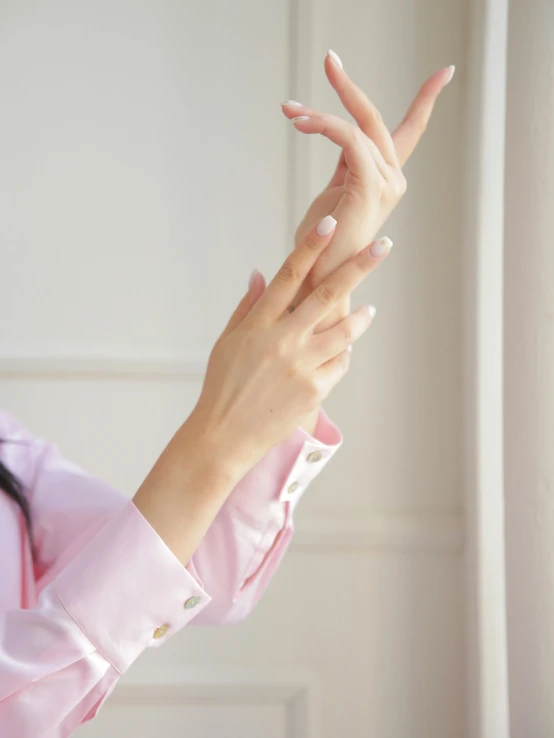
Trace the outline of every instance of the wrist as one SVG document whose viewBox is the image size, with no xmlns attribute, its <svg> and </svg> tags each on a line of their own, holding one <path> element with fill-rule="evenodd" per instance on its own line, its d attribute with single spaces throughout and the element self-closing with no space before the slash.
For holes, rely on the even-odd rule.
<svg viewBox="0 0 554 738">
<path fill-rule="evenodd" d="M 172 440 L 178 453 L 182 458 L 187 467 L 192 460 L 194 468 L 204 475 L 209 475 L 223 485 L 230 484 L 232 488 L 245 474 L 250 467 L 238 452 L 237 439 L 229 440 L 223 429 L 213 424 L 207 423 L 196 407 L 188 418 L 179 429 Z"/>
<path fill-rule="evenodd" d="M 300 426 L 303 430 L 311 436 L 314 436 L 318 423 L 320 412 L 321 407 L 318 407 L 308 415 L 301 420 Z"/>
</svg>

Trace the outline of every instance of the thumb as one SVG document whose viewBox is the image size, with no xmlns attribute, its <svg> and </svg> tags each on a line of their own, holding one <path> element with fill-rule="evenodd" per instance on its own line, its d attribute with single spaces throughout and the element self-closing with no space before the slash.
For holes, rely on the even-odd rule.
<svg viewBox="0 0 554 738">
<path fill-rule="evenodd" d="M 255 269 L 252 273 L 249 281 L 248 290 L 233 313 L 226 326 L 222 334 L 222 337 L 232 332 L 244 319 L 265 291 L 266 284 L 263 275 Z"/>
</svg>

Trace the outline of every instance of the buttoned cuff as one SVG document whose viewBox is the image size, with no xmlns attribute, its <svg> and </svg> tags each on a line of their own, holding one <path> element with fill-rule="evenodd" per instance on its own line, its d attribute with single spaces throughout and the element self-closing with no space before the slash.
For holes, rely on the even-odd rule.
<svg viewBox="0 0 554 738">
<path fill-rule="evenodd" d="M 344 439 L 339 429 L 331 420 L 323 408 L 321 408 L 317 424 L 313 436 L 300 427 L 296 429 L 292 440 L 300 444 L 295 461 L 281 489 L 279 497 L 281 502 L 289 502 L 292 510 L 310 483 L 322 470 L 341 446 Z"/>
<path fill-rule="evenodd" d="M 122 674 L 146 647 L 162 645 L 168 638 L 190 622 L 211 600 L 195 578 L 181 563 L 133 503 L 129 501 L 86 545 L 57 576 L 53 584 L 56 593 L 69 614 L 101 654 Z"/>
</svg>

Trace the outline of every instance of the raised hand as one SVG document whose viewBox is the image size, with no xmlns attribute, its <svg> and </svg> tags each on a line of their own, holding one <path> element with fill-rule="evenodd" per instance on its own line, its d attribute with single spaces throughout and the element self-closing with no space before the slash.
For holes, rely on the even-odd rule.
<svg viewBox="0 0 554 738">
<path fill-rule="evenodd" d="M 298 304 L 336 267 L 371 241 L 406 191 L 406 181 L 402 168 L 415 149 L 426 128 L 438 95 L 453 77 L 454 67 L 443 68 L 426 80 L 408 110 L 402 122 L 392 134 L 388 130 L 378 110 L 363 91 L 351 80 L 334 52 L 329 52 L 325 60 L 325 70 L 328 78 L 356 125 L 293 101 L 283 102 L 283 111 L 301 133 L 324 135 L 341 148 L 338 164 L 329 184 L 313 202 L 296 232 L 296 241 L 301 240 L 314 223 L 326 214 L 332 214 L 338 221 L 337 231 L 329 248 L 321 255 L 295 299 Z M 328 316 L 331 322 L 349 310 L 347 304 L 336 315 Z"/>
<path fill-rule="evenodd" d="M 365 306 L 343 319 L 332 328 L 315 334 L 314 329 L 384 258 L 370 245 L 348 260 L 330 275 L 291 313 L 287 307 L 332 238 L 335 222 L 327 216 L 317 227 L 312 229 L 288 257 L 266 289 L 260 273 L 256 275 L 211 353 L 200 398 L 186 425 L 193 428 L 195 436 L 215 439 L 220 461 L 227 455 L 230 464 L 244 473 L 271 448 L 293 431 L 307 415 L 315 410 L 348 370 L 350 353 L 348 347 L 366 331 L 373 317 L 371 306 Z"/>
</svg>

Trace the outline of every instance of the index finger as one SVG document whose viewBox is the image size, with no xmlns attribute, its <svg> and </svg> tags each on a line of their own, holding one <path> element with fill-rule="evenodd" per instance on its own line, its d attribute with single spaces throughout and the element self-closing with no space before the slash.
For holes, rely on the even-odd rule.
<svg viewBox="0 0 554 738">
<path fill-rule="evenodd" d="M 249 314 L 247 319 L 259 320 L 263 323 L 278 319 L 288 308 L 320 254 L 330 242 L 334 234 L 337 221 L 333 216 L 327 215 L 314 227 L 308 232 L 302 243 L 298 244 L 285 261 Z"/>
<path fill-rule="evenodd" d="M 399 163 L 402 168 L 415 149 L 426 129 L 436 101 L 440 93 L 453 77 L 455 69 L 454 65 L 439 71 L 433 75 L 423 84 L 400 125 L 396 129 L 392 135 Z"/>
<path fill-rule="evenodd" d="M 362 131 L 376 144 L 382 155 L 389 165 L 394 166 L 398 165 L 394 143 L 379 111 L 364 92 L 352 80 L 342 66 L 342 61 L 340 65 L 336 60 L 336 53 L 328 52 L 325 61 L 325 72 L 330 83 L 337 93 L 346 110 L 351 114 Z"/>
</svg>

